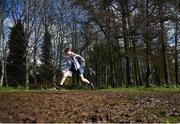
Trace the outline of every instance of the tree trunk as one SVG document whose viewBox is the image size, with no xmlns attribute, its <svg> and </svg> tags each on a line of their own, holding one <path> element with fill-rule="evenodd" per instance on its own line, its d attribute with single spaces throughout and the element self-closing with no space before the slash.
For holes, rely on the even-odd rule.
<svg viewBox="0 0 180 124">
<path fill-rule="evenodd" d="M 133 48 L 133 52 L 134 56 L 133 54 L 133 59 L 134 71 L 133 69 L 134 73 L 134 86 L 137 86 L 139 82 L 139 81 L 138 77 L 139 79 L 138 72 L 138 68 L 139 70 L 138 66 L 138 62 L 136 50 L 136 41 L 133 35 L 132 42 Z"/>
<path fill-rule="evenodd" d="M 161 42 L 161 50 L 162 58 L 163 70 L 163 74 L 164 78 L 163 76 L 166 85 L 168 85 L 170 82 L 169 72 L 168 68 L 167 55 L 166 50 L 167 52 L 166 47 L 165 32 L 164 22 L 163 17 L 164 12 L 163 11 L 163 4 L 162 6 L 163 1 L 161 0 L 157 1 L 158 3 L 158 11 L 159 19 L 160 27 L 160 31 L 159 38 Z"/>
<path fill-rule="evenodd" d="M 26 38 L 25 36 L 26 40 L 26 68 L 25 81 L 25 85 L 28 90 L 29 88 L 29 59 L 28 48 L 28 44 L 29 30 L 29 0 L 26 0 L 25 3 L 25 28 Z"/>
<path fill-rule="evenodd" d="M 150 57 L 150 48 L 151 50 L 150 46 L 151 48 L 149 38 L 150 37 L 149 34 L 149 29 L 150 25 L 149 18 L 149 9 L 148 11 L 149 6 L 148 8 L 149 0 L 146 0 L 145 3 L 145 11 L 144 22 L 144 26 L 145 30 L 144 28 L 145 33 L 144 36 L 145 41 L 144 41 L 146 45 L 146 76 L 145 83 L 145 87 L 149 87 L 150 79 L 150 61 L 149 63 Z"/>
<path fill-rule="evenodd" d="M 37 75 L 36 77 L 37 68 L 36 70 L 37 62 L 36 58 L 37 52 L 37 32 L 35 28 L 35 33 L 34 46 L 33 60 L 33 78 L 34 82 L 33 80 L 35 86 L 37 86 Z"/>
<path fill-rule="evenodd" d="M 109 61 L 110 66 L 109 64 L 110 68 L 110 79 L 109 79 L 111 86 L 115 87 L 113 86 L 115 86 L 115 81 L 114 83 L 115 79 L 113 65 L 113 61 L 112 52 L 111 48 L 112 49 L 110 42 L 110 40 L 108 40 L 108 49 L 109 57 L 108 55 Z"/>
<path fill-rule="evenodd" d="M 0 86 L 3 86 L 5 75 L 6 68 L 5 67 L 5 54 L 4 41 L 5 37 L 4 39 L 4 31 L 1 33 L 3 33 L 2 38 L 2 53 L 1 66 L 1 75 Z"/>
<path fill-rule="evenodd" d="M 121 2 L 122 12 L 122 19 L 123 27 L 122 25 L 123 32 L 123 36 L 125 51 L 126 66 L 126 70 L 127 86 L 133 85 L 131 83 L 131 70 L 130 63 L 129 52 L 128 48 L 129 49 L 128 34 L 127 27 L 128 21 L 127 23 L 128 13 L 127 15 L 128 11 L 128 2 L 124 0 Z"/>
<path fill-rule="evenodd" d="M 105 86 L 109 85 L 108 84 L 108 67 L 110 66 L 106 66 L 105 69 Z"/>
<path fill-rule="evenodd" d="M 5 60 L 4 53 L 5 55 L 4 44 L 4 32 L 3 28 L 4 18 L 5 11 L 3 10 L 5 10 L 6 0 L 4 0 L 3 3 L 2 12 L 0 16 L 1 17 L 0 24 L 0 46 L 2 49 L 1 64 L 1 75 L 0 86 L 3 86 L 4 79 L 5 69 Z"/>
<path fill-rule="evenodd" d="M 2 67 L 1 74 L 0 86 L 3 86 L 4 78 L 5 68 L 5 64 L 4 59 L 2 59 L 1 64 L 1 69 Z"/>
<path fill-rule="evenodd" d="M 178 22 L 174 22 L 176 23 L 175 26 L 176 24 L 175 29 L 175 77 L 176 87 L 179 83 L 179 71 L 178 58 L 178 48 L 177 50 L 178 46 Z"/>
<path fill-rule="evenodd" d="M 121 64 L 120 62 L 121 65 L 120 66 L 121 70 L 120 68 L 121 78 L 121 86 L 124 86 L 126 82 L 125 75 L 123 74 L 126 74 L 122 71 L 124 70 L 123 67 L 124 64 L 122 60 L 123 60 L 121 57 Z"/>
<path fill-rule="evenodd" d="M 26 81 L 26 85 L 25 85 L 28 90 L 29 88 L 29 59 L 27 55 L 26 57 L 26 79 L 25 77 Z"/>
</svg>

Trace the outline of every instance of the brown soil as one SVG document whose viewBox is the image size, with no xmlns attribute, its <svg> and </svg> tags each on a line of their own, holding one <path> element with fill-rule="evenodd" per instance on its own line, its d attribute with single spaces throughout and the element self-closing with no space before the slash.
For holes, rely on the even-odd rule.
<svg viewBox="0 0 180 124">
<path fill-rule="evenodd" d="M 60 91 L 58 92 L 32 92 L 0 93 L 0 122 L 128 122 L 163 122 L 164 118 L 173 117 L 180 117 L 180 93 L 116 93 L 108 92 L 86 91 Z"/>
</svg>

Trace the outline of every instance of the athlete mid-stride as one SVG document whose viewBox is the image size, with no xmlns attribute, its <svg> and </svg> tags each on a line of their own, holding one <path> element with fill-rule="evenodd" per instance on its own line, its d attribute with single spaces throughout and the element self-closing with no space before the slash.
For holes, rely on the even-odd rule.
<svg viewBox="0 0 180 124">
<path fill-rule="evenodd" d="M 55 88 L 60 89 L 61 89 L 65 81 L 68 76 L 72 76 L 72 72 L 73 73 L 79 76 L 81 80 L 89 85 L 91 89 L 94 89 L 93 83 L 92 83 L 83 76 L 83 71 L 82 62 L 83 64 L 85 60 L 84 59 L 84 58 L 77 54 L 73 52 L 72 53 L 72 48 L 66 48 L 64 52 L 65 52 L 65 59 L 64 59 L 65 61 L 63 62 L 62 71 L 63 76 L 60 83 L 58 85 L 54 84 Z"/>
</svg>

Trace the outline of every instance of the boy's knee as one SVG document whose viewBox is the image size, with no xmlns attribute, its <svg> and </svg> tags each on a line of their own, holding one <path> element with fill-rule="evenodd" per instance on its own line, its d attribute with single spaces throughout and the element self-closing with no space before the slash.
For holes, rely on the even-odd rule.
<svg viewBox="0 0 180 124">
<path fill-rule="evenodd" d="M 73 76 L 71 75 L 73 74 L 69 71 L 63 73 L 63 77 Z"/>
<path fill-rule="evenodd" d="M 83 77 L 79 78 L 83 81 L 86 79 Z"/>
<path fill-rule="evenodd" d="M 65 78 L 69 75 L 65 73 L 63 75 L 64 79 Z"/>
</svg>

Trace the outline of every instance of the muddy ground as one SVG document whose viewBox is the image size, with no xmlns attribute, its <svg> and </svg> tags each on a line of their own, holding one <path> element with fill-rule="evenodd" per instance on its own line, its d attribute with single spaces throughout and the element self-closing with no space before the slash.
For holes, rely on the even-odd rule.
<svg viewBox="0 0 180 124">
<path fill-rule="evenodd" d="M 9 93 L 5 92 L 0 94 L 0 122 L 163 122 L 167 119 L 164 118 L 174 117 L 180 118 L 180 93 L 152 93 L 154 92 L 146 93 L 117 93 L 101 91 L 59 91 L 57 92 L 21 92 Z"/>
</svg>

